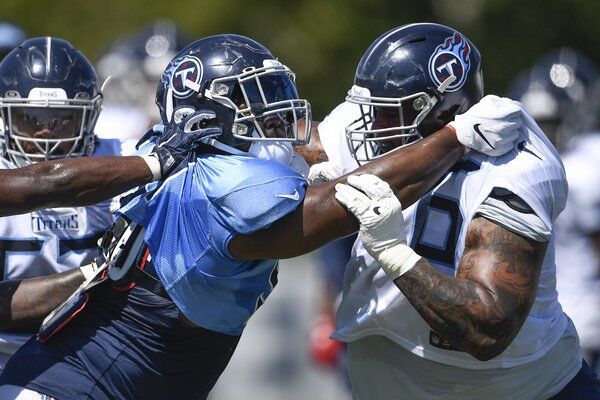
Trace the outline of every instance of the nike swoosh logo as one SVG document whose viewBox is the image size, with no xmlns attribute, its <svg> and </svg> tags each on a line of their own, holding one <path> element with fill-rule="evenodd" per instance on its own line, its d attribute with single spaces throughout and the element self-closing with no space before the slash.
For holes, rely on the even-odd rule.
<svg viewBox="0 0 600 400">
<path fill-rule="evenodd" d="M 293 194 L 289 195 L 286 194 L 276 195 L 276 197 L 290 199 L 296 201 L 300 199 L 300 196 L 297 190 L 295 190 Z"/>
<path fill-rule="evenodd" d="M 539 156 L 530 150 L 525 147 L 525 141 L 521 141 L 517 146 L 518 149 L 526 152 L 534 156 L 540 160 L 543 160 Z"/>
<path fill-rule="evenodd" d="M 379 210 L 381 208 L 377 206 L 373 208 L 373 212 L 377 215 L 380 215 L 381 214 Z"/>
<path fill-rule="evenodd" d="M 478 135 L 493 149 L 495 149 L 495 148 L 482 133 L 479 128 L 481 124 L 478 123 L 478 124 L 473 125 L 473 128 Z"/>
</svg>

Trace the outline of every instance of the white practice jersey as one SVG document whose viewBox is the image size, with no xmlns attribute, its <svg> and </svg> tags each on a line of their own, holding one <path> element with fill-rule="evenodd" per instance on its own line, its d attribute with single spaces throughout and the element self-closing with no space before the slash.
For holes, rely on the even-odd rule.
<svg viewBox="0 0 600 400">
<path fill-rule="evenodd" d="M 70 208 L 57 208 L 37 211 L 30 213 L 0 218 L 0 271 L 3 280 L 39 277 L 66 271 L 87 264 L 99 255 L 98 240 L 112 224 L 111 199 L 93 206 Z M 99 139 L 92 156 L 131 155 L 135 142 L 122 142 L 116 139 Z M 31 335 L 0 332 L 0 353 L 10 354 L 26 341 Z M 0 157 L 0 168 L 6 169 L 13 168 L 12 163 Z"/>
<path fill-rule="evenodd" d="M 525 364 L 541 358 L 565 335 L 572 335 L 567 328 L 571 323 L 558 302 L 556 288 L 556 272 L 554 260 L 554 233 L 553 222 L 564 208 L 567 195 L 567 185 L 560 157 L 530 116 L 525 114 L 526 127 L 512 152 L 497 158 L 473 152 L 462 158 L 436 187 L 425 197 L 404 211 L 407 240 L 416 252 L 425 257 L 441 272 L 448 275 L 455 275 L 465 242 L 465 236 L 469 223 L 494 187 L 507 189 L 525 201 L 552 234 L 543 263 L 537 295 L 526 322 L 509 348 L 496 358 L 483 363 L 468 354 L 448 348 L 443 340 L 435 333 L 366 251 L 358 238 L 345 274 L 343 298 L 336 317 L 336 331 L 333 336 L 337 339 L 350 342 L 369 335 L 383 335 L 417 356 L 446 365 L 469 369 L 484 369 L 507 368 Z M 340 129 L 344 115 L 337 115 L 336 123 L 319 127 L 321 139 L 327 152 L 347 153 L 334 155 L 330 160 L 344 160 L 350 155 L 347 146 L 334 146 L 339 140 L 332 137 L 343 135 Z M 574 359 L 579 358 L 579 365 L 572 361 L 569 367 L 578 368 L 580 364 L 580 349 L 573 348 Z M 355 117 L 355 110 L 349 107 L 345 118 L 347 123 Z M 346 172 L 352 169 L 352 164 L 339 166 Z M 338 129 L 330 131 L 325 128 L 333 126 Z"/>
<path fill-rule="evenodd" d="M 557 268 L 557 284 L 560 302 L 566 312 L 572 319 L 577 329 L 584 350 L 600 350 L 600 273 L 600 260 L 589 235 L 600 232 L 600 133 L 596 132 L 577 137 L 568 151 L 563 157 L 569 188 L 569 196 L 565 210 L 557 220 L 556 260 Z"/>
</svg>

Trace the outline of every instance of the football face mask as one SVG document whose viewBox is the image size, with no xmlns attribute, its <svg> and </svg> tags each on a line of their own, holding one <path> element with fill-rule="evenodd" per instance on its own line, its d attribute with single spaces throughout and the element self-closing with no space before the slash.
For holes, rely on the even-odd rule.
<svg viewBox="0 0 600 400">
<path fill-rule="evenodd" d="M 232 133 L 234 138 L 245 141 L 276 141 L 291 142 L 295 144 L 306 144 L 310 140 L 311 112 L 310 106 L 307 100 L 299 99 L 294 80 L 295 76 L 288 67 L 274 61 L 271 65 L 260 68 L 247 68 L 241 74 L 215 79 L 206 93 L 208 97 L 225 105 L 235 111 Z M 302 120 L 306 121 L 303 127 L 298 122 Z"/>
<path fill-rule="evenodd" d="M 392 149 L 399 148 L 416 141 L 422 138 L 417 128 L 439 100 L 430 94 L 422 92 L 403 97 L 394 98 L 372 97 L 367 89 L 355 86 L 349 91 L 346 101 L 359 105 L 361 116 L 346 127 L 346 137 L 350 151 L 360 165 L 379 157 Z"/>
<path fill-rule="evenodd" d="M 93 100 L 80 100 L 40 101 L 24 99 L 0 99 L 0 116 L 4 124 L 3 140 L 8 158 L 17 166 L 22 166 L 35 162 L 89 155 L 93 148 L 93 129 L 100 110 L 100 97 Z"/>
</svg>

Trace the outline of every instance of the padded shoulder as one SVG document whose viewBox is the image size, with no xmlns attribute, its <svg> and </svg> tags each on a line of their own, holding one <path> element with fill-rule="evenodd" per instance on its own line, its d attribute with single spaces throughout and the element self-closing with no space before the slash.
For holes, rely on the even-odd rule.
<svg viewBox="0 0 600 400">
<path fill-rule="evenodd" d="M 206 195 L 221 221 L 232 231 L 239 234 L 247 234 L 266 227 L 287 214 L 295 210 L 304 199 L 306 184 L 306 180 L 290 168 L 278 162 L 262 160 L 250 157 L 228 156 L 218 162 L 199 162 L 196 166 L 196 170 L 203 178 Z"/>
</svg>

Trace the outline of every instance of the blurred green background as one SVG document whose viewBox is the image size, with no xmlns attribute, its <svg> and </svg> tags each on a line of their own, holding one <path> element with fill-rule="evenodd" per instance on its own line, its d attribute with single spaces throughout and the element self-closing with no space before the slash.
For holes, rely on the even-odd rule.
<svg viewBox="0 0 600 400">
<path fill-rule="evenodd" d="M 172 18 L 194 39 L 213 34 L 230 32 L 247 35 L 265 44 L 277 56 L 296 71 L 300 93 L 312 102 L 315 116 L 319 119 L 341 100 L 351 85 L 356 64 L 364 51 L 377 36 L 389 29 L 410 22 L 437 22 L 452 26 L 470 38 L 482 54 L 487 93 L 501 93 L 518 71 L 525 68 L 547 50 L 564 45 L 581 50 L 596 63 L 600 62 L 600 23 L 596 20 L 600 12 L 600 0 L 379 0 L 351 0 L 341 1 L 311 0 L 295 1 L 287 0 L 256 2 L 237 0 L 170 0 L 166 1 L 132 0 L 75 1 L 71 0 L 0 0 L 0 18 L 22 26 L 29 36 L 51 35 L 65 38 L 93 60 L 113 40 L 124 33 L 130 33 L 158 18 Z"/>
</svg>

